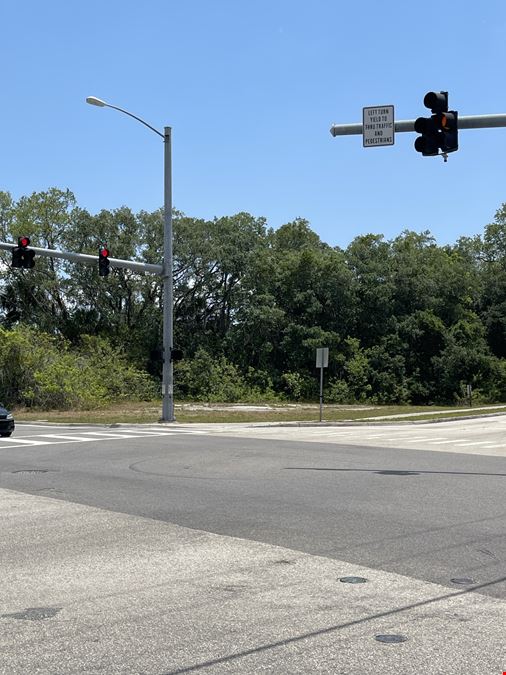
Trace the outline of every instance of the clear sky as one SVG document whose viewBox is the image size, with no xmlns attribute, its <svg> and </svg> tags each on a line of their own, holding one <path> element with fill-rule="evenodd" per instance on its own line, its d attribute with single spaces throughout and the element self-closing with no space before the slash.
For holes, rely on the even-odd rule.
<svg viewBox="0 0 506 675">
<path fill-rule="evenodd" d="M 274 229 L 298 217 L 306 218 L 325 243 L 346 247 L 355 236 L 373 231 L 391 239 L 406 229 L 431 231 L 440 244 L 455 242 L 461 236 L 481 233 L 505 199 L 506 128 L 460 131 L 459 148 L 445 165 L 441 158 L 423 157 L 413 149 L 415 133 L 398 133 L 393 147 L 362 148 L 362 136 L 331 137 L 331 124 L 361 122 L 363 106 L 394 104 L 396 120 L 431 115 L 422 102 L 427 90 L 449 90 L 450 107 L 463 115 L 506 113 L 506 2 L 420 2 L 298 0 L 3 0 L 0 7 L 2 80 L 0 190 L 9 191 L 15 198 L 52 187 L 72 190 L 81 206 L 93 213 L 126 205 L 135 211 L 156 209 L 163 204 L 163 141 L 133 119 L 115 111 L 85 104 L 90 94 L 137 114 L 162 132 L 165 125 L 173 128 L 173 206 L 190 216 L 210 219 L 243 211 L 264 217 Z"/>
</svg>

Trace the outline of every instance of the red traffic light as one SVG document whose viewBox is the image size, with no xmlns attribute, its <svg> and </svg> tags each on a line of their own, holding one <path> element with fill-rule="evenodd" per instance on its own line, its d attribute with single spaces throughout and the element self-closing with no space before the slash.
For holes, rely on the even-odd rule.
<svg viewBox="0 0 506 675">
<path fill-rule="evenodd" d="M 109 257 L 109 251 L 106 245 L 101 245 L 99 249 L 99 255 L 98 259 L 99 267 L 99 276 L 109 276 L 109 268 L 110 264 Z"/>
<path fill-rule="evenodd" d="M 30 241 L 29 237 L 19 237 L 18 240 L 18 246 L 24 248 L 25 248 L 30 245 Z"/>
</svg>

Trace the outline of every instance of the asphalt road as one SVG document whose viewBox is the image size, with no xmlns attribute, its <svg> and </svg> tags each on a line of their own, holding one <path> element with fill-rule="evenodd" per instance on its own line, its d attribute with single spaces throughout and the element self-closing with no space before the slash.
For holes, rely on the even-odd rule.
<svg viewBox="0 0 506 675">
<path fill-rule="evenodd" d="M 466 671 L 483 675 L 506 666 L 506 647 L 504 639 L 506 580 L 506 460 L 501 454 L 482 454 L 501 440 L 477 440 L 476 432 L 462 454 L 454 447 L 467 441 L 457 432 L 450 452 L 445 452 L 443 425 L 431 425 L 432 449 L 411 448 L 403 426 L 393 447 L 395 431 L 336 431 L 332 437 L 298 441 L 295 430 L 246 428 L 233 436 L 224 426 L 209 434 L 205 428 L 77 428 L 19 426 L 11 441 L 0 441 L 0 482 L 12 526 L 11 536 L 3 539 L 2 555 L 16 571 L 16 556 L 25 551 L 19 533 L 34 538 L 34 560 L 53 561 L 53 569 L 70 565 L 68 575 L 90 575 L 90 569 L 78 573 L 71 566 L 89 550 L 107 562 L 122 544 L 123 583 L 139 572 L 130 568 L 148 531 L 155 541 L 171 532 L 171 549 L 206 564 L 185 581 L 188 593 L 174 598 L 182 618 L 189 606 L 197 626 L 209 625 L 209 616 L 199 619 L 194 605 L 211 596 L 217 610 L 234 596 L 229 621 L 221 626 L 213 640 L 200 642 L 190 626 L 170 624 L 184 642 L 185 629 L 194 638 L 180 655 L 152 661 L 140 649 L 125 655 L 116 669 L 92 670 L 78 659 L 61 666 L 53 659 L 45 672 L 164 672 L 161 663 L 171 664 L 166 672 L 186 672 L 202 668 L 212 672 L 319 672 L 365 673 L 398 671 L 399 659 L 378 651 L 371 662 L 351 648 L 356 634 L 333 650 L 328 626 L 357 625 L 365 609 L 369 618 L 404 607 L 415 608 L 409 621 L 402 619 L 397 626 L 402 633 L 431 635 L 436 642 L 447 631 L 460 649 L 457 655 L 449 646 L 445 653 L 391 644 L 386 649 L 405 649 L 404 673 L 416 672 L 422 659 L 431 664 L 424 672 L 459 673 L 464 653 Z M 365 598 L 355 589 L 345 605 L 326 602 L 329 569 L 335 580 L 350 573 L 375 580 L 375 590 Z M 462 609 L 457 633 L 444 599 L 436 612 L 417 613 L 420 603 L 446 597 L 457 597 Z M 38 605 L 15 584 L 18 591 L 3 607 L 2 619 L 20 625 L 12 615 Z M 26 656 L 17 658 L 17 629 L 13 631 L 2 650 L 10 659 L 5 673 L 27 672 Z M 86 595 L 121 597 L 121 588 L 94 587 L 95 574 L 88 583 Z M 244 589 L 256 584 L 268 595 L 267 605 L 242 597 Z M 219 596 L 202 581 L 217 564 L 221 582 Z M 63 607 L 60 584 L 47 569 L 45 582 Z M 314 649 L 298 655 L 296 635 L 310 635 Z M 41 565 L 26 560 L 24 578 L 40 573 Z M 274 580 L 257 568 L 259 557 L 276 573 Z M 146 617 L 157 601 L 150 596 L 143 605 Z M 337 624 L 321 611 L 339 613 Z M 230 625 L 241 626 L 229 642 Z M 69 562 L 62 541 L 74 552 Z M 208 548 L 204 557 L 198 552 L 203 540 Z M 76 539 L 76 518 L 84 534 Z M 372 436 L 390 439 L 380 446 Z M 436 652 L 443 670 L 435 670 Z M 49 659 L 43 646 L 38 659 Z M 125 628 L 125 614 L 116 620 Z M 54 524 L 62 521 L 61 537 Z M 284 618 L 278 615 L 284 606 L 288 613 Z M 480 635 L 482 648 L 472 642 Z M 123 539 L 114 539 L 119 526 Z M 110 625 L 101 615 L 100 626 Z M 45 616 L 41 623 L 57 620 Z M 87 524 L 96 521 L 96 532 Z M 314 598 L 320 609 L 314 613 Z"/>
</svg>

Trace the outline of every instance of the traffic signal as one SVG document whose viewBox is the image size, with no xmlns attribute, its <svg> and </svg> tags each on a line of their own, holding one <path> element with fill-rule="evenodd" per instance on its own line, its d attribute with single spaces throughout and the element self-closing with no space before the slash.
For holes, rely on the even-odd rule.
<svg viewBox="0 0 506 675">
<path fill-rule="evenodd" d="M 99 249 L 99 276 L 107 276 L 109 273 L 109 268 L 110 264 L 109 259 L 109 251 L 106 245 L 102 245 Z"/>
<path fill-rule="evenodd" d="M 454 151 L 458 150 L 458 111 L 448 111 L 441 114 L 439 121 L 443 140 L 442 143 L 442 149 L 444 153 L 454 152 Z"/>
<path fill-rule="evenodd" d="M 12 267 L 17 268 L 33 268 L 35 265 L 34 259 L 35 255 L 34 251 L 27 248 L 30 243 L 29 237 L 24 236 L 18 238 L 18 246 L 12 250 Z"/>
<path fill-rule="evenodd" d="M 424 104 L 433 114 L 428 118 L 421 117 L 416 119 L 414 125 L 415 131 L 421 135 L 415 141 L 414 145 L 416 150 L 424 156 L 433 156 L 438 155 L 441 149 L 443 155 L 458 150 L 458 111 L 448 111 L 448 92 L 428 92 L 424 98 Z"/>
</svg>

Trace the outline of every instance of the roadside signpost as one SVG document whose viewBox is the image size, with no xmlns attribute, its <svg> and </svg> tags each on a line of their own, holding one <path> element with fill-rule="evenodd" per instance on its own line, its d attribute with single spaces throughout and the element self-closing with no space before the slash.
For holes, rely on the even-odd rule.
<svg viewBox="0 0 506 675">
<path fill-rule="evenodd" d="M 323 408 L 323 369 L 328 367 L 329 348 L 317 348 L 316 353 L 316 368 L 320 368 L 320 416 L 319 421 L 322 422 Z"/>
<path fill-rule="evenodd" d="M 394 134 L 395 130 L 394 117 L 394 105 L 385 105 L 386 106 L 363 107 L 363 123 L 362 127 L 363 141 L 363 147 L 374 147 L 390 145 L 394 145 Z"/>
</svg>

